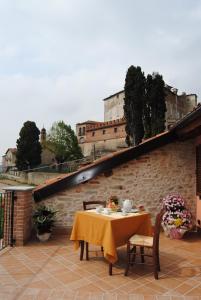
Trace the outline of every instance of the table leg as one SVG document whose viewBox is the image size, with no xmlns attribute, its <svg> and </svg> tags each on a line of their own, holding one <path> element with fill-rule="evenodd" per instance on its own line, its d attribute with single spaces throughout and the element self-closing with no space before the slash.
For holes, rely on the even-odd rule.
<svg viewBox="0 0 201 300">
<path fill-rule="evenodd" d="M 111 277 L 112 273 L 112 265 L 113 267 L 112 263 L 109 263 L 109 274 Z"/>
<path fill-rule="evenodd" d="M 80 260 L 82 261 L 83 260 L 84 248 L 84 242 L 82 239 L 80 242 Z"/>
</svg>

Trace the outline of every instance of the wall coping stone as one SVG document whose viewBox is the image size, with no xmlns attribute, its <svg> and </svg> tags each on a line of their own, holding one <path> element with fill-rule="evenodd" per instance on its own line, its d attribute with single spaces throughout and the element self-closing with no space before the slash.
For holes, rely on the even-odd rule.
<svg viewBox="0 0 201 300">
<path fill-rule="evenodd" d="M 29 191 L 34 189 L 36 187 L 34 186 L 27 186 L 24 185 L 20 186 L 12 186 L 3 188 L 3 190 L 10 191 Z"/>
</svg>

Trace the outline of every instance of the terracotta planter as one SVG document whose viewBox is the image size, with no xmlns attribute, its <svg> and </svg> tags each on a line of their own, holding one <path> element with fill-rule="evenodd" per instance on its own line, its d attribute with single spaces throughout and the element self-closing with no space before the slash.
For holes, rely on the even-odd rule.
<svg viewBox="0 0 201 300">
<path fill-rule="evenodd" d="M 51 236 L 51 232 L 47 233 L 39 234 L 37 232 L 37 235 L 38 239 L 42 242 L 44 242 L 48 240 L 49 240 L 50 236 Z"/>
</svg>

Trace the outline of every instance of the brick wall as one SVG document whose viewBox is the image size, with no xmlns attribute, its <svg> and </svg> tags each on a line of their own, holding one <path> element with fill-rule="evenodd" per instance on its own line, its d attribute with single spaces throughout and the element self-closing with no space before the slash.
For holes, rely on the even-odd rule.
<svg viewBox="0 0 201 300">
<path fill-rule="evenodd" d="M 90 142 L 101 141 L 111 139 L 125 138 L 126 135 L 125 130 L 125 122 L 121 122 L 119 123 L 114 121 L 113 124 L 110 125 L 109 123 L 113 123 L 111 122 L 106 122 L 108 123 L 108 126 L 103 126 L 95 127 L 94 125 L 94 130 L 92 129 L 87 131 L 86 134 L 86 142 Z"/>
<path fill-rule="evenodd" d="M 61 227 L 65 227 L 72 226 L 75 211 L 82 209 L 82 201 L 93 200 L 107 200 L 112 195 L 116 195 L 121 199 L 129 198 L 134 200 L 135 205 L 144 205 L 148 211 L 151 211 L 153 218 L 160 207 L 160 199 L 171 192 L 179 192 L 186 200 L 186 204 L 195 217 L 196 211 L 195 180 L 195 146 L 193 141 L 186 141 L 184 142 L 177 142 L 164 146 L 157 150 L 153 151 L 148 154 L 124 164 L 114 169 L 112 175 L 108 177 L 101 175 L 84 184 L 81 184 L 73 188 L 64 190 L 42 201 L 45 204 L 53 207 L 58 210 L 56 226 Z"/>
<path fill-rule="evenodd" d="M 6 191 L 10 191 L 14 193 L 15 198 L 14 203 L 14 220 L 13 235 L 15 242 L 16 246 L 21 246 L 25 244 L 29 239 L 31 235 L 32 225 L 32 218 L 33 206 L 32 193 L 33 187 L 25 186 L 13 186 L 5 188 Z"/>
</svg>

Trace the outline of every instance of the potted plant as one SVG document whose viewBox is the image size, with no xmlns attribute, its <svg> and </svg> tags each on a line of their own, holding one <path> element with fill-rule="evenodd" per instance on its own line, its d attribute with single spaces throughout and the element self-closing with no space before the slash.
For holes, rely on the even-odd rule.
<svg viewBox="0 0 201 300">
<path fill-rule="evenodd" d="M 166 235 L 174 239 L 178 239 L 182 238 L 186 231 L 190 230 L 192 227 L 192 217 L 190 212 L 186 209 L 184 200 L 183 199 L 179 194 L 168 194 L 163 200 L 163 206 L 166 212 L 165 212 L 163 216 L 162 223 L 163 228 Z"/>
<path fill-rule="evenodd" d="M 54 227 L 55 217 L 57 211 L 54 210 L 45 206 L 46 205 L 41 205 L 43 206 L 39 206 L 35 211 L 33 215 L 33 221 L 36 229 L 37 235 L 40 241 L 47 241 L 49 238 L 52 232 L 52 228 Z"/>
</svg>

